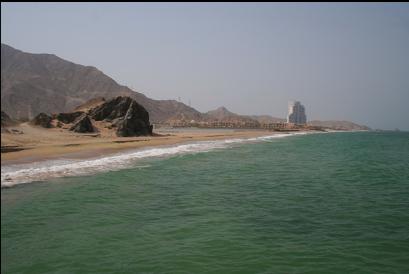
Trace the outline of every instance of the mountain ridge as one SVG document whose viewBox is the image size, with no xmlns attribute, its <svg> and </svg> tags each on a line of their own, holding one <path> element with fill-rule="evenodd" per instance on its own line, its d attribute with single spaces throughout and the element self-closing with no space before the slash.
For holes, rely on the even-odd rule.
<svg viewBox="0 0 409 274">
<path fill-rule="evenodd" d="M 172 121 L 213 121 L 236 122 L 249 122 L 263 124 L 281 122 L 285 122 L 285 119 L 273 117 L 268 115 L 242 115 L 231 112 L 223 106 L 217 109 L 202 113 L 193 108 L 175 100 L 158 100 L 152 99 L 141 93 L 120 84 L 95 67 L 82 65 L 71 62 L 52 54 L 43 53 L 37 54 L 24 52 L 2 43 L 1 48 L 1 110 L 6 112 L 11 117 L 17 119 L 30 119 L 43 112 L 50 114 L 64 112 L 69 112 L 80 106 L 87 107 L 83 104 L 91 104 L 92 100 L 96 101 L 100 98 L 110 99 L 120 96 L 129 96 L 146 108 L 150 115 L 151 121 L 155 123 L 164 123 Z M 331 121 L 334 124 L 340 123 L 340 127 L 350 127 L 355 128 L 359 127 L 368 128 L 348 121 Z M 316 125 L 320 124 L 329 125 L 330 121 L 312 121 Z"/>
<path fill-rule="evenodd" d="M 317 126 L 321 127 L 328 128 L 343 130 L 370 130 L 371 128 L 365 125 L 361 125 L 350 121 L 340 120 L 312 120 L 307 123 L 313 126 Z"/>
<path fill-rule="evenodd" d="M 25 118 L 30 119 L 42 112 L 54 113 L 63 111 L 67 112 L 95 97 L 113 98 L 119 96 L 130 96 L 145 107 L 151 115 L 153 121 L 160 121 L 168 119 L 178 110 L 191 115 L 196 115 L 200 112 L 180 102 L 173 100 L 155 100 L 121 85 L 98 69 L 92 66 L 83 66 L 63 59 L 53 54 L 37 54 L 27 53 L 2 43 L 1 48 L 1 108 L 14 118 Z"/>
</svg>

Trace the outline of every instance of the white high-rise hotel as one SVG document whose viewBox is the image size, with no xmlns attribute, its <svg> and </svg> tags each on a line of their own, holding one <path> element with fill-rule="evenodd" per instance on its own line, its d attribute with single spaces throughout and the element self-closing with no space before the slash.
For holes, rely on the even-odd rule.
<svg viewBox="0 0 409 274">
<path fill-rule="evenodd" d="M 290 101 L 288 105 L 288 110 L 287 123 L 301 124 L 305 124 L 307 120 L 306 117 L 305 111 L 305 107 L 298 101 Z"/>
</svg>

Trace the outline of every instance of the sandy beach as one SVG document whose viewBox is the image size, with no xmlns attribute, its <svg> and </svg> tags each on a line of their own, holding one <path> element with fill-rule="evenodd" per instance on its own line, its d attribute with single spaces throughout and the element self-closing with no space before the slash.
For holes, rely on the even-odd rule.
<svg viewBox="0 0 409 274">
<path fill-rule="evenodd" d="M 155 136 L 131 137 L 116 137 L 111 135 L 107 132 L 103 132 L 98 136 L 90 134 L 79 134 L 65 131 L 57 128 L 47 129 L 31 126 L 27 124 L 22 124 L 17 127 L 13 127 L 15 133 L 1 133 L 1 140 L 2 150 L 12 150 L 9 152 L 1 152 L 1 164 L 4 165 L 27 163 L 48 160 L 66 158 L 83 159 L 109 155 L 120 151 L 138 148 L 172 145 L 177 144 L 195 141 L 217 140 L 239 138 L 250 138 L 276 134 L 274 132 L 263 130 L 202 129 L 204 130 L 196 129 L 177 130 L 161 129 L 155 130 Z"/>
</svg>

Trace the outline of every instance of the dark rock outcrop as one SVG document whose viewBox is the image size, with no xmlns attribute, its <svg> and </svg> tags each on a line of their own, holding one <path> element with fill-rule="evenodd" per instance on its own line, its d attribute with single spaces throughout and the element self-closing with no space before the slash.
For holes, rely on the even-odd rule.
<svg viewBox="0 0 409 274">
<path fill-rule="evenodd" d="M 119 96 L 108 101 L 100 100 L 95 104 L 93 108 L 84 108 L 83 111 L 79 111 L 68 113 L 61 113 L 55 114 L 51 117 L 44 113 L 41 113 L 34 119 L 30 123 L 34 125 L 39 125 L 48 128 L 55 124 L 57 127 L 79 133 L 92 133 L 99 132 L 99 127 L 111 129 L 116 131 L 117 136 L 124 137 L 133 136 L 152 135 L 152 127 L 149 120 L 149 114 L 144 107 L 139 104 L 133 99 L 129 97 L 123 97 Z M 102 123 L 97 123 L 94 121 L 102 121 Z"/>
<path fill-rule="evenodd" d="M 91 110 L 90 111 L 90 115 L 94 120 L 99 121 L 103 120 L 110 121 L 111 121 L 117 118 L 121 118 L 125 116 L 127 112 L 129 107 L 134 100 L 129 97 L 122 97 L 120 96 L 108 101 L 101 105 Z"/>
<path fill-rule="evenodd" d="M 61 122 L 66 124 L 71 123 L 72 123 L 77 119 L 84 114 L 84 112 L 78 111 L 77 112 L 65 113 L 60 113 L 53 115 L 53 118 L 56 119 Z"/>
<path fill-rule="evenodd" d="M 125 137 L 130 136 L 148 135 L 152 135 L 152 127 L 149 122 L 149 116 L 146 110 L 145 110 L 139 105 L 134 101 L 133 101 L 129 107 L 127 112 L 123 119 L 118 120 L 116 124 L 117 128 L 117 136 Z"/>
<path fill-rule="evenodd" d="M 99 97 L 91 99 L 80 105 L 75 108 L 74 111 L 79 111 L 88 112 L 89 110 L 98 106 L 107 101 L 106 100 L 104 97 Z"/>
<path fill-rule="evenodd" d="M 6 112 L 2 111 L 1 112 L 1 127 L 7 127 L 12 126 L 17 124 L 17 122 L 10 118 L 10 117 Z"/>
<path fill-rule="evenodd" d="M 144 107 L 137 103 L 136 101 L 129 97 L 123 97 L 119 96 L 89 111 L 89 114 L 94 120 L 112 122 L 112 126 L 117 127 L 117 136 L 126 137 L 131 136 L 152 135 L 152 127 L 149 121 L 149 114 Z"/>
<path fill-rule="evenodd" d="M 78 118 L 74 123 L 74 125 L 69 129 L 72 131 L 79 133 L 91 133 L 96 132 L 96 130 L 93 125 L 88 115 L 84 114 Z"/>
<path fill-rule="evenodd" d="M 51 120 L 52 122 L 52 117 L 44 113 L 39 113 L 34 119 L 30 121 L 30 124 L 43 127 L 46 128 L 50 128 L 52 127 Z"/>
</svg>

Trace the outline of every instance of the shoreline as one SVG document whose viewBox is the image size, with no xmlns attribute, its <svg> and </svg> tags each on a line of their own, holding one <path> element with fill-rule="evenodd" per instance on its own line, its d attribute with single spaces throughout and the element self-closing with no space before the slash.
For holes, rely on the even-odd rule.
<svg viewBox="0 0 409 274">
<path fill-rule="evenodd" d="M 212 150 L 229 148 L 242 143 L 260 142 L 271 139 L 278 138 L 284 138 L 296 135 L 304 135 L 318 132 L 305 131 L 299 132 L 284 133 L 265 131 L 235 131 L 223 134 L 219 131 L 212 134 L 208 132 L 196 134 L 187 134 L 185 132 L 170 136 L 166 139 L 160 139 L 163 137 L 135 137 L 140 139 L 145 138 L 144 142 L 130 138 L 120 138 L 121 143 L 114 143 L 116 147 L 112 147 L 113 142 L 98 142 L 97 146 L 85 148 L 87 144 L 74 146 L 65 146 L 63 150 L 58 152 L 65 152 L 61 154 L 52 153 L 50 154 L 38 154 L 51 147 L 43 146 L 33 149 L 36 153 L 30 157 L 20 157 L 23 151 L 11 152 L 16 159 L 7 161 L 7 165 L 2 158 L 1 179 L 1 188 L 6 188 L 21 184 L 36 182 L 46 181 L 54 178 L 89 175 L 98 173 L 102 171 L 112 171 L 134 167 L 136 163 L 141 160 L 149 158 L 166 157 L 174 155 L 207 152 Z M 75 147 L 75 151 L 71 150 Z"/>
<path fill-rule="evenodd" d="M 222 140 L 240 138 L 251 138 L 274 135 L 284 133 L 261 130 L 248 130 L 226 131 L 219 131 L 213 132 L 210 130 L 206 132 L 192 132 L 180 131 L 182 132 L 158 136 L 125 137 L 109 138 L 97 138 L 90 137 L 86 140 L 82 140 L 70 142 L 62 143 L 38 144 L 25 147 L 19 147 L 19 150 L 15 151 L 1 153 L 1 163 L 2 167 L 13 165 L 26 164 L 51 160 L 66 159 L 76 159 L 81 160 L 112 155 L 121 152 L 125 152 L 129 150 L 149 148 L 187 143 L 194 141 L 203 141 Z"/>
<path fill-rule="evenodd" d="M 189 129 L 187 130 L 183 129 L 175 131 L 164 132 L 160 131 L 153 136 L 127 137 L 118 137 L 110 138 L 104 137 L 96 138 L 89 136 L 76 136 L 81 140 L 70 140 L 63 142 L 44 144 L 39 143 L 26 146 L 2 145 L 2 149 L 11 149 L 6 152 L 1 151 L 1 166 L 5 167 L 14 165 L 27 164 L 47 161 L 68 159 L 73 160 L 83 160 L 96 158 L 113 155 L 122 152 L 138 149 L 161 147 L 182 144 L 191 142 L 223 140 L 241 138 L 245 139 L 277 135 L 288 135 L 312 133 L 362 132 L 366 130 L 349 131 L 351 130 L 341 131 L 342 130 L 322 131 L 308 130 L 285 132 L 255 129 L 215 129 L 195 130 Z"/>
<path fill-rule="evenodd" d="M 150 166 L 138 166 L 139 162 L 145 159 L 164 158 L 180 155 L 202 153 L 216 150 L 233 148 L 241 144 L 259 143 L 279 138 L 285 138 L 293 136 L 315 134 L 328 132 L 309 130 L 293 132 L 279 132 L 264 130 L 227 130 L 223 131 L 201 130 L 180 130 L 171 135 L 167 135 L 143 137 L 129 137 L 105 138 L 97 139 L 93 137 L 73 143 L 66 142 L 55 144 L 42 143 L 32 149 L 6 153 L 2 153 L 1 178 L 1 188 L 7 188 L 22 184 L 47 181 L 52 179 L 64 177 L 85 176 L 100 173 L 136 167 L 145 168 Z"/>
</svg>

